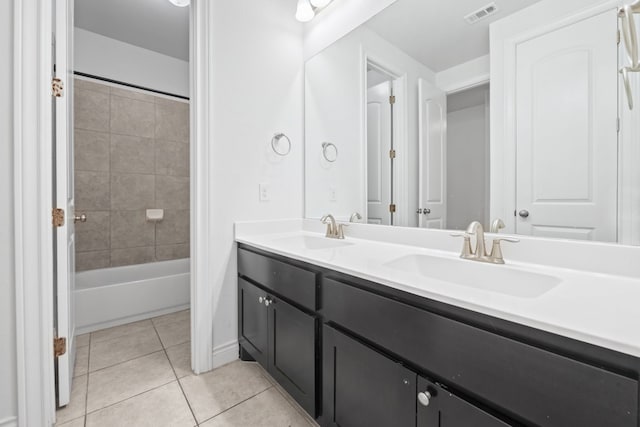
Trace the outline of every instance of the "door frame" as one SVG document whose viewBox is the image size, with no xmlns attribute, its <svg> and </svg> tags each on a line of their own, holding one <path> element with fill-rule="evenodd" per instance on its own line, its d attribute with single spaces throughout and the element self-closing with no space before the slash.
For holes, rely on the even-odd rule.
<svg viewBox="0 0 640 427">
<path fill-rule="evenodd" d="M 52 193 L 52 118 L 51 103 L 52 25 L 54 11 L 50 0 L 13 0 L 13 93 L 14 207 L 15 295 L 18 426 L 51 426 L 55 420 L 55 404 L 53 346 L 53 231 L 51 223 Z M 212 93 L 211 23 L 213 19 L 213 8 L 207 0 L 192 0 L 190 14 L 190 62 L 191 184 L 191 293 L 192 369 L 197 374 L 213 369 L 213 291 L 207 283 L 212 274 L 210 260 L 213 255 L 213 246 L 209 238 L 213 228 L 210 214 L 214 200 L 209 178 L 209 168 L 214 154 L 208 143 L 213 134 L 210 120 Z"/>
<path fill-rule="evenodd" d="M 362 169 L 367 178 L 367 90 L 367 68 L 369 64 L 392 78 L 391 83 L 395 97 L 400 100 L 394 104 L 393 125 L 394 149 L 399 154 L 395 159 L 393 178 L 393 190 L 395 203 L 398 208 L 394 216 L 394 226 L 408 226 L 410 215 L 408 177 L 409 160 L 408 155 L 408 112 L 408 80 L 407 73 L 394 67 L 376 56 L 363 50 L 361 57 L 361 74 L 362 78 L 361 97 L 361 130 L 362 140 L 361 144 L 362 156 Z M 362 210 L 364 219 L 367 217 L 368 205 L 368 197 L 364 197 Z M 362 183 L 363 194 L 368 195 L 368 182 L 366 177 Z"/>
<path fill-rule="evenodd" d="M 517 24 L 523 19 L 521 14 L 516 18 L 511 17 L 505 18 L 501 27 L 492 26 L 490 45 L 491 54 L 490 65 L 491 75 L 490 100 L 491 122 L 490 131 L 490 218 L 501 218 L 506 225 L 505 233 L 515 233 L 516 219 L 514 214 L 516 207 L 516 129 L 515 100 L 516 81 L 515 77 L 516 63 L 516 53 L 518 45 L 534 38 L 592 17 L 622 5 L 624 0 L 603 0 L 598 4 L 571 10 L 575 5 L 570 4 L 560 7 L 549 1 L 543 1 L 528 8 L 529 16 L 537 17 L 525 28 Z M 549 10 L 556 15 L 548 16 Z M 545 14 L 537 13 L 543 8 Z"/>
</svg>

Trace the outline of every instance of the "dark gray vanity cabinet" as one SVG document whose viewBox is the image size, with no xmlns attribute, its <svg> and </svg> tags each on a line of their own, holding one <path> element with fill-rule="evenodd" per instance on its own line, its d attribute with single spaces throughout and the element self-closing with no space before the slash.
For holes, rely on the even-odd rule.
<svg viewBox="0 0 640 427">
<path fill-rule="evenodd" d="M 238 251 L 239 291 L 239 336 L 242 359 L 256 359 L 321 425 L 329 427 L 501 427 L 508 426 L 591 427 L 640 427 L 640 358 L 411 294 L 383 285 L 279 256 L 241 244 Z"/>
<path fill-rule="evenodd" d="M 239 341 L 242 360 L 254 360 L 261 364 L 298 403 L 312 416 L 316 417 L 316 374 L 318 367 L 318 320 L 314 313 L 307 311 L 299 300 L 291 299 L 291 293 L 297 296 L 305 294 L 298 291 L 308 285 L 315 289 L 315 273 L 297 268 L 249 251 L 239 250 L 238 304 L 239 312 Z M 313 300 L 302 298 L 304 304 L 315 304 L 315 290 L 313 291 Z M 288 287 L 295 288 L 294 292 L 287 292 Z"/>
</svg>

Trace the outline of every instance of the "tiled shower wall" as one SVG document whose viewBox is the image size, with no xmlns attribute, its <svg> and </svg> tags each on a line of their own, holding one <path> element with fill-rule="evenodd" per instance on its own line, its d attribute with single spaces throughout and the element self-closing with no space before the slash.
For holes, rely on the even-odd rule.
<svg viewBox="0 0 640 427">
<path fill-rule="evenodd" d="M 138 91 L 105 85 L 91 81 L 75 79 L 75 186 L 76 214 L 87 213 L 87 223 L 76 223 L 76 271 L 145 263 L 189 257 L 189 104 L 183 101 L 160 97 Z M 146 208 L 164 208 L 164 220 L 156 224 L 146 220 Z"/>
</svg>

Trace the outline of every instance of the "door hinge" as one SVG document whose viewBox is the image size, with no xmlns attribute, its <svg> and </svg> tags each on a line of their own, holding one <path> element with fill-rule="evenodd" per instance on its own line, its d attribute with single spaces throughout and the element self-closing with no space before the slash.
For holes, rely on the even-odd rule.
<svg viewBox="0 0 640 427">
<path fill-rule="evenodd" d="M 52 80 L 52 95 L 55 97 L 62 97 L 64 93 L 64 86 L 63 82 L 60 78 L 54 77 Z"/>
<path fill-rule="evenodd" d="M 396 157 L 396 150 L 392 149 L 391 151 L 390 149 L 389 156 L 391 159 L 395 159 Z"/>
<path fill-rule="evenodd" d="M 65 213 L 63 209 L 58 208 L 54 208 L 52 211 L 52 223 L 54 227 L 61 227 L 64 225 L 65 221 Z"/>
<path fill-rule="evenodd" d="M 55 337 L 54 340 L 54 357 L 58 357 L 63 355 L 66 353 L 67 349 L 67 339 L 63 337 Z"/>
<path fill-rule="evenodd" d="M 391 204 L 390 203 L 389 208 L 390 213 L 395 213 L 396 211 L 396 206 L 395 204 Z"/>
<path fill-rule="evenodd" d="M 395 104 L 396 100 L 396 96 L 395 95 L 391 95 L 389 98 L 390 105 L 391 104 Z"/>
</svg>

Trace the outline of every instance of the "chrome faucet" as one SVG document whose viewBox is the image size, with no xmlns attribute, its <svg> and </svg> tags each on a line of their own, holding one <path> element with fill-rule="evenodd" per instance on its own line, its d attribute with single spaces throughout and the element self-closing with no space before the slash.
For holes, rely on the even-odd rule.
<svg viewBox="0 0 640 427">
<path fill-rule="evenodd" d="M 344 228 L 345 224 L 338 224 L 332 214 L 327 214 L 321 218 L 321 222 L 327 225 L 326 236 L 328 238 L 341 239 L 345 239 L 344 232 Z"/>
<path fill-rule="evenodd" d="M 357 222 L 361 220 L 362 220 L 362 215 L 357 212 L 355 212 L 351 215 L 349 223 L 350 222 L 351 223 Z"/>
<path fill-rule="evenodd" d="M 484 229 L 481 223 L 474 221 L 468 227 L 465 233 L 452 234 L 452 236 L 464 238 L 463 246 L 460 257 L 466 259 L 481 262 L 497 264 L 505 264 L 500 244 L 503 241 L 518 243 L 519 239 L 506 237 L 496 238 L 493 240 L 491 252 L 487 254 L 485 240 Z M 471 248 L 471 237 L 475 237 L 476 241 L 475 250 Z M 498 220 L 493 222 L 497 229 L 503 228 L 496 224 Z M 492 230 L 495 228 L 492 226 Z"/>
</svg>

